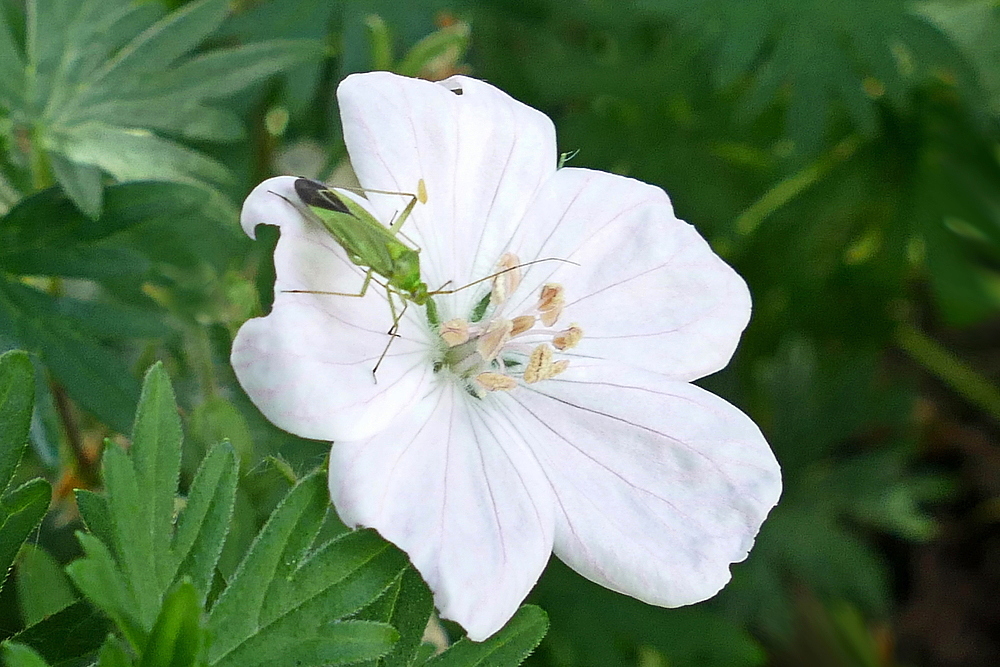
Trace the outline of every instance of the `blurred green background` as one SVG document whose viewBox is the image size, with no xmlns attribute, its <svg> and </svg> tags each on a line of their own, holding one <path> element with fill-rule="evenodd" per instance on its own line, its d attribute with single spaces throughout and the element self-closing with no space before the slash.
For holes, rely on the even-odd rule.
<svg viewBox="0 0 1000 667">
<path fill-rule="evenodd" d="M 236 224 L 239 204 L 255 183 L 277 173 L 342 179 L 345 156 L 333 91 L 347 73 L 381 68 L 436 79 L 460 72 L 483 78 L 554 118 L 561 151 L 577 151 L 570 164 L 629 175 L 665 188 L 676 207 L 746 279 L 754 296 L 755 314 L 732 365 L 700 383 L 740 406 L 762 426 L 784 469 L 785 494 L 728 587 L 712 601 L 675 611 L 653 608 L 592 585 L 554 560 L 529 600 L 548 611 L 552 628 L 527 664 L 550 667 L 788 665 L 1000 665 L 1000 121 L 1000 3 L 995 0 L 845 0 L 835 3 L 795 0 L 481 0 L 253 1 L 0 0 L 0 349 L 28 349 L 38 374 L 28 473 L 42 475 L 55 485 L 55 501 L 0 597 L 0 630 L 7 637 L 42 612 L 25 602 L 32 579 L 78 555 L 72 487 L 99 488 L 100 443 L 128 432 L 144 370 L 162 359 L 177 391 L 187 433 L 184 468 L 190 476 L 208 445 L 228 437 L 242 457 L 235 526 L 219 566 L 225 576 L 295 475 L 322 462 L 328 444 L 297 439 L 270 426 L 243 395 L 227 362 L 230 343 L 241 322 L 266 310 L 271 298 L 273 232 L 251 243 Z"/>
</svg>

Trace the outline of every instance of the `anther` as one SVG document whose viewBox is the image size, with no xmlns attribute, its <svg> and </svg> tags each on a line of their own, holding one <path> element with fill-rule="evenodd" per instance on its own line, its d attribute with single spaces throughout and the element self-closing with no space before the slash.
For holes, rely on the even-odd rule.
<svg viewBox="0 0 1000 667">
<path fill-rule="evenodd" d="M 482 387 L 488 391 L 494 391 L 501 390 L 508 391 L 516 388 L 517 384 L 516 380 L 512 377 L 500 373 L 492 372 L 483 372 L 476 375 L 475 379 Z"/>
<path fill-rule="evenodd" d="M 512 321 L 512 329 L 510 335 L 513 337 L 525 332 L 534 327 L 537 318 L 533 315 L 517 316 Z"/>
<path fill-rule="evenodd" d="M 504 272 L 494 277 L 490 300 L 491 305 L 497 305 L 505 301 L 508 296 L 516 290 L 521 280 L 520 262 L 515 254 L 507 252 L 503 254 L 497 263 L 496 270 Z"/>
<path fill-rule="evenodd" d="M 583 331 L 581 327 L 574 323 L 568 328 L 560 332 L 553 337 L 552 343 L 555 348 L 559 350 L 565 350 L 575 347 L 583 337 Z"/>
<path fill-rule="evenodd" d="M 469 326 L 468 322 L 460 318 L 456 318 L 443 323 L 439 326 L 439 334 L 449 347 L 454 347 L 463 344 L 469 340 Z"/>
<path fill-rule="evenodd" d="M 566 370 L 569 364 L 569 360 L 552 361 L 553 348 L 546 344 L 542 344 L 533 349 L 523 375 L 525 382 L 530 384 L 551 378 Z"/>
<path fill-rule="evenodd" d="M 550 283 L 542 287 L 537 308 L 540 313 L 540 318 L 545 326 L 552 326 L 558 319 L 564 306 L 564 289 L 560 284 Z"/>
<path fill-rule="evenodd" d="M 483 360 L 489 362 L 496 358 L 506 343 L 510 340 L 512 328 L 512 321 L 505 319 L 496 319 L 491 322 L 484 333 L 479 337 L 476 343 L 476 348 Z"/>
</svg>

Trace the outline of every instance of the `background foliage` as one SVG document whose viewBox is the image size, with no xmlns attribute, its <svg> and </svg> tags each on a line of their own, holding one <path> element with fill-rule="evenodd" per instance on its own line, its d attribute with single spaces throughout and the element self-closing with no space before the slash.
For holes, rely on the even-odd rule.
<svg viewBox="0 0 1000 667">
<path fill-rule="evenodd" d="M 522 0 L 333 1 L 329 0 L 0 0 L 0 351 L 21 349 L 0 357 L 0 574 L 14 564 L 0 591 L 0 638 L 8 665 L 222 665 L 226 664 L 515 665 L 525 659 L 538 666 L 991 665 L 1000 663 L 1000 530 L 1000 132 L 1000 5 L 994 0 L 844 0 L 838 4 L 792 0 Z M 299 440 L 270 426 L 243 395 L 228 365 L 229 342 L 243 320 L 265 311 L 271 298 L 273 233 L 252 244 L 235 223 L 239 204 L 255 183 L 277 172 L 342 179 L 344 154 L 333 90 L 345 74 L 372 68 L 439 79 L 460 71 L 487 79 L 556 120 L 561 151 L 577 151 L 573 164 L 626 174 L 665 187 L 678 210 L 745 276 L 755 297 L 755 314 L 733 365 L 702 383 L 747 410 L 763 427 L 783 466 L 786 492 L 730 586 L 710 602 L 676 611 L 653 608 L 595 586 L 553 560 L 529 602 L 506 630 L 483 646 L 460 641 L 438 657 L 421 639 L 431 610 L 429 592 L 400 553 L 369 532 L 344 534 L 317 475 L 327 444 Z"/>
</svg>

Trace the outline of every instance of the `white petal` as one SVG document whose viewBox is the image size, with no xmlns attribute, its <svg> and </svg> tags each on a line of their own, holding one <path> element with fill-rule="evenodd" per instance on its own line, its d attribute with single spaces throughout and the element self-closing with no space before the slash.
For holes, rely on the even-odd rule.
<svg viewBox="0 0 1000 667">
<path fill-rule="evenodd" d="M 338 92 L 344 135 L 354 169 L 363 187 L 416 193 L 419 179 L 425 180 L 428 198 L 427 204 L 419 204 L 401 230 L 422 248 L 421 263 L 430 289 L 437 289 L 449 280 L 449 287 L 457 287 L 489 274 L 535 191 L 556 168 L 555 130 L 549 118 L 480 80 L 457 76 L 438 84 L 382 72 L 351 75 L 341 83 Z M 403 197 L 368 195 L 386 222 L 407 203 Z M 470 289 L 455 296 L 467 305 L 473 297 Z M 442 316 L 457 316 L 444 305 Z"/>
<path fill-rule="evenodd" d="M 443 617 L 459 622 L 474 642 L 484 640 L 509 620 L 540 575 L 552 551 L 553 511 L 551 492 L 530 452 L 510 425 L 488 413 L 489 407 L 449 382 L 423 399 L 419 407 L 393 424 L 392 428 L 366 441 L 334 443 L 329 465 L 331 496 L 340 516 L 347 524 L 375 527 L 383 536 L 403 549 L 434 592 L 435 602 Z"/>
<path fill-rule="evenodd" d="M 729 564 L 744 559 L 764 518 L 777 501 L 781 487 L 779 466 L 760 432 L 748 417 L 725 401 L 693 385 L 607 363 L 574 361 L 567 372 L 555 379 L 533 385 L 534 391 L 510 393 L 520 406 L 521 432 L 537 436 L 532 446 L 557 496 L 555 554 L 589 579 L 652 604 L 671 607 L 694 603 L 714 595 L 730 579 Z"/>
<path fill-rule="evenodd" d="M 676 218 L 667 195 L 661 189 L 635 180 L 598 171 L 563 168 L 547 181 L 531 204 L 514 235 L 509 248 L 523 260 L 554 256 L 579 263 L 579 267 L 551 261 L 526 267 L 523 283 L 511 303 L 511 313 L 535 303 L 541 283 L 552 281 L 564 284 L 567 303 L 560 323 L 578 322 L 585 335 L 574 355 L 608 359 L 659 372 L 687 382 L 725 367 L 750 316 L 750 295 L 742 278 L 718 257 L 692 226 Z"/>
<path fill-rule="evenodd" d="M 264 415 L 279 427 L 303 437 L 329 440 L 366 437 L 382 429 L 421 393 L 432 375 L 427 326 L 421 322 L 422 309 L 410 308 L 400 323 L 398 335 L 379 368 L 376 383 L 371 370 L 387 344 L 392 318 L 384 292 L 374 283 L 363 299 L 334 295 L 290 293 L 286 290 L 360 291 L 364 276 L 320 223 L 303 215 L 291 202 L 297 202 L 291 177 L 278 177 L 258 185 L 245 202 L 241 218 L 243 228 L 252 234 L 257 224 L 273 224 L 282 230 L 274 255 L 276 278 L 274 303 L 271 314 L 245 322 L 234 341 L 231 360 L 241 385 Z"/>
</svg>

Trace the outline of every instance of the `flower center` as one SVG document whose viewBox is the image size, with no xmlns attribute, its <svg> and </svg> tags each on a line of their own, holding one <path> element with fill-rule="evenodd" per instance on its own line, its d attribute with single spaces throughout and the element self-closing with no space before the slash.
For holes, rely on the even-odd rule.
<svg viewBox="0 0 1000 667">
<path fill-rule="evenodd" d="M 504 311 L 508 298 L 521 282 L 520 263 L 515 255 L 507 252 L 499 261 L 489 297 L 490 315 L 475 323 L 459 317 L 440 324 L 439 333 L 445 348 L 436 370 L 449 369 L 456 377 L 465 382 L 468 391 L 479 398 L 491 391 L 515 389 L 520 381 L 529 384 L 552 378 L 566 370 L 570 361 L 554 359 L 556 353 L 577 346 L 583 335 L 583 329 L 575 323 L 566 328 L 555 328 L 565 304 L 563 285 L 552 283 L 544 285 L 534 306 L 527 311 L 512 317 Z"/>
</svg>

